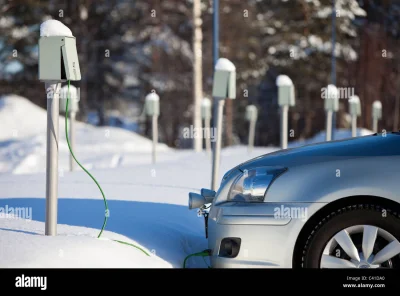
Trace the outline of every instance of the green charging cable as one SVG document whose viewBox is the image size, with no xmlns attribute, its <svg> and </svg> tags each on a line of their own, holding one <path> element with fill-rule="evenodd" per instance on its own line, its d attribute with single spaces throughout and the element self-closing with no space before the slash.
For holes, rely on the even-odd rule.
<svg viewBox="0 0 400 296">
<path fill-rule="evenodd" d="M 204 257 L 210 256 L 211 255 L 211 251 L 207 249 L 208 250 L 205 250 L 201 252 L 190 254 L 189 255 L 185 257 L 183 264 L 183 268 L 186 268 L 186 263 L 188 259 L 192 257 L 199 256 L 203 257 L 203 259 L 207 266 L 207 262 L 206 264 Z M 209 265 L 208 268 L 210 268 Z"/>
<path fill-rule="evenodd" d="M 68 146 L 70 152 L 75 161 L 82 169 L 82 170 L 86 172 L 96 184 L 100 191 L 102 195 L 104 201 L 105 209 L 105 216 L 102 228 L 98 236 L 99 239 L 105 228 L 108 218 L 109 214 L 109 210 L 106 198 L 104 193 L 99 183 L 98 182 L 88 170 L 77 160 L 71 147 L 69 139 L 68 126 L 68 110 L 70 95 L 70 82 L 68 79 L 68 93 L 66 102 L 65 127 L 65 133 Z M 140 250 L 148 256 L 150 256 L 147 252 L 138 246 L 137 246 L 133 244 L 117 240 L 112 240 L 123 244 L 128 245 Z"/>
</svg>

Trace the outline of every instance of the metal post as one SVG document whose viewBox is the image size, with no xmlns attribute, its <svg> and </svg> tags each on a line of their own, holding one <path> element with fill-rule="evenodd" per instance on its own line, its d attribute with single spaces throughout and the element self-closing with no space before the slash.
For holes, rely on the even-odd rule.
<svg viewBox="0 0 400 296">
<path fill-rule="evenodd" d="M 333 111 L 329 110 L 328 110 L 326 115 L 326 141 L 331 141 L 332 137 L 332 119 Z"/>
<path fill-rule="evenodd" d="M 70 140 L 71 148 L 75 153 L 75 124 L 76 112 L 70 112 L 70 120 L 69 118 L 70 127 L 69 125 L 70 131 L 70 136 L 69 134 Z M 71 153 L 70 154 L 70 170 L 71 172 L 74 171 L 75 163 Z"/>
<path fill-rule="evenodd" d="M 255 129 L 256 121 L 254 120 L 250 120 L 249 129 L 248 149 L 249 152 L 252 152 L 254 147 Z"/>
<path fill-rule="evenodd" d="M 357 117 L 356 115 L 352 115 L 351 119 L 352 131 L 352 137 L 356 137 L 357 135 Z"/>
<path fill-rule="evenodd" d="M 158 141 L 158 115 L 153 115 L 152 118 L 152 138 L 153 142 L 152 153 L 152 163 L 155 164 L 156 162 L 156 148 Z"/>
<path fill-rule="evenodd" d="M 45 235 L 54 236 L 57 234 L 57 214 L 58 208 L 57 204 L 58 200 L 58 150 L 59 128 L 59 93 L 61 84 L 53 81 L 45 82 L 45 86 L 47 97 L 47 143 L 46 166 L 46 212 L 45 231 Z"/>
<path fill-rule="evenodd" d="M 282 106 L 281 107 L 281 149 L 285 149 L 287 148 L 288 140 L 288 111 L 289 107 L 288 105 L 284 105 Z"/>
<path fill-rule="evenodd" d="M 204 123 L 206 134 L 207 134 L 205 139 L 206 149 L 208 155 L 211 155 L 211 118 L 208 116 L 206 116 L 205 120 L 204 118 Z"/>
<path fill-rule="evenodd" d="M 377 133 L 378 129 L 378 119 L 374 117 L 373 120 L 373 132 L 376 133 Z"/>
<path fill-rule="evenodd" d="M 331 57 L 332 59 L 331 64 L 332 62 L 331 69 L 331 78 L 332 82 L 331 83 L 336 86 L 336 57 L 335 53 L 336 39 L 336 7 L 335 0 L 332 0 L 332 50 Z M 336 112 L 332 113 L 331 128 L 331 138 L 334 139 L 335 137 L 334 132 L 335 134 L 336 122 Z"/>
<path fill-rule="evenodd" d="M 217 107 L 214 113 L 216 113 L 215 116 L 217 124 L 217 138 L 213 148 L 213 156 L 212 177 L 212 190 L 216 190 L 219 171 L 220 159 L 221 144 L 222 138 L 222 133 L 223 113 L 224 103 L 225 103 L 224 99 L 214 99 L 216 100 L 215 105 L 217 105 Z"/>
</svg>

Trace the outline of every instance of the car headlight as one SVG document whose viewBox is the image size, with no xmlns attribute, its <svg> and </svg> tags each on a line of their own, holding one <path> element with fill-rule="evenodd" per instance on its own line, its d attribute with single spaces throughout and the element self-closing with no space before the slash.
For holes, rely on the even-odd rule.
<svg viewBox="0 0 400 296">
<path fill-rule="evenodd" d="M 231 186 L 230 190 L 225 201 L 246 202 L 263 202 L 266 193 L 272 182 L 280 175 L 288 169 L 286 168 L 278 167 L 259 167 L 252 169 L 248 170 L 244 170 L 233 182 Z M 222 203 L 222 200 L 218 201 Z"/>
</svg>

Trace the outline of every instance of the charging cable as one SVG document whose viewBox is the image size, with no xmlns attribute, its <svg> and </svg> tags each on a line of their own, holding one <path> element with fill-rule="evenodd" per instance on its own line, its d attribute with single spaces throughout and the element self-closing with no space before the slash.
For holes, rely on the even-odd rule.
<svg viewBox="0 0 400 296">
<path fill-rule="evenodd" d="M 207 249 L 200 252 L 191 254 L 189 254 L 189 255 L 185 257 L 183 265 L 183 268 L 186 268 L 186 263 L 189 258 L 197 256 L 201 256 L 208 267 L 208 268 L 212 268 L 210 267 L 209 267 L 204 258 L 204 257 L 211 256 L 211 250 L 209 249 Z"/>
<path fill-rule="evenodd" d="M 108 218 L 109 214 L 109 210 L 106 197 L 100 185 L 96 179 L 93 176 L 76 158 L 73 151 L 72 150 L 69 139 L 68 126 L 68 110 L 70 95 L 70 82 L 68 79 L 68 93 L 66 102 L 65 121 L 65 133 L 68 146 L 70 152 L 75 161 L 82 169 L 82 170 L 86 172 L 96 184 L 100 191 L 102 195 L 104 201 L 105 211 L 105 216 L 102 228 L 98 236 L 98 238 L 100 238 L 105 228 Z M 133 244 L 117 240 L 112 240 L 116 242 L 134 247 L 139 250 L 146 254 L 148 256 L 150 256 L 147 252 L 138 246 Z"/>
</svg>

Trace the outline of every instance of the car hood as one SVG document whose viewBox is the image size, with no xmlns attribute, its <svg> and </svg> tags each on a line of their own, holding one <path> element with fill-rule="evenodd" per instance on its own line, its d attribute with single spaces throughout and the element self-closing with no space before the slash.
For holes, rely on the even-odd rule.
<svg viewBox="0 0 400 296">
<path fill-rule="evenodd" d="M 357 158 L 400 155 L 400 134 L 396 132 L 384 134 L 377 134 L 341 140 L 318 143 L 295 148 L 281 150 L 263 155 L 243 163 L 236 167 L 241 170 L 253 168 L 259 166 L 283 166 L 287 167 L 314 163 Z"/>
</svg>

